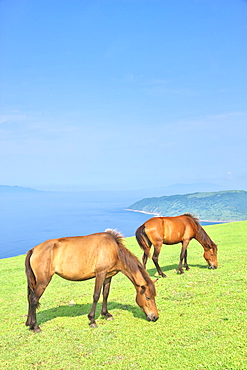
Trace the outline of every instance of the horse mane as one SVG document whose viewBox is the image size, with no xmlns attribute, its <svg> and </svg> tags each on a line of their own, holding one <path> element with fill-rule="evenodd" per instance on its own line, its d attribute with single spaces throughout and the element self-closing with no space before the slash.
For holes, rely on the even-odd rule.
<svg viewBox="0 0 247 370">
<path fill-rule="evenodd" d="M 187 213 L 183 215 L 190 217 L 196 226 L 197 228 L 196 235 L 196 239 L 197 239 L 201 242 L 203 246 L 210 248 L 213 248 L 214 252 L 217 252 L 217 246 L 213 241 L 202 227 L 200 224 L 199 219 L 193 215 L 189 213 Z"/>
<path fill-rule="evenodd" d="M 156 292 L 155 287 L 153 282 L 144 268 L 142 264 L 137 257 L 124 246 L 123 236 L 121 233 L 114 229 L 115 230 L 109 229 L 104 230 L 113 237 L 117 243 L 119 248 L 118 249 L 118 256 L 121 261 L 123 264 L 126 270 L 130 270 L 134 273 L 138 271 L 138 269 L 141 273 L 149 288 L 152 295 L 156 297 Z"/>
</svg>

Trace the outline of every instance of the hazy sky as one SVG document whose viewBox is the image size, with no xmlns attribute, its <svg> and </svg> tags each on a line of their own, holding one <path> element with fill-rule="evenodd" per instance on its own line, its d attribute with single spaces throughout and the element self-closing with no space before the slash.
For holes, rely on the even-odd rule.
<svg viewBox="0 0 247 370">
<path fill-rule="evenodd" d="M 247 189 L 247 0 L 41 0 L 0 0 L 1 57 L 0 184 L 27 186 L 39 188 L 130 189 L 165 186 L 175 183 L 209 182 L 219 184 L 226 189 Z"/>
</svg>

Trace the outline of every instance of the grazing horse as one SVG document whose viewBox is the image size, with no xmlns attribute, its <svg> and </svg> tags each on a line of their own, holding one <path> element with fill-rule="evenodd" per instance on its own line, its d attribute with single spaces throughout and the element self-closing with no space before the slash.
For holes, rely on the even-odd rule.
<svg viewBox="0 0 247 370">
<path fill-rule="evenodd" d="M 184 259 L 184 267 L 189 271 L 189 267 L 187 263 L 187 248 L 190 241 L 194 238 L 204 247 L 204 257 L 208 264 L 210 269 L 215 269 L 218 267 L 217 256 L 217 245 L 213 242 L 205 231 L 201 226 L 198 219 L 190 214 L 185 214 L 174 217 L 155 217 L 148 220 L 136 230 L 136 238 L 138 243 L 144 252 L 142 260 L 145 269 L 151 246 L 154 245 L 154 251 L 152 259 L 160 276 L 166 277 L 159 266 L 158 259 L 162 244 L 172 245 L 181 242 L 182 246 L 179 265 L 178 268 L 178 272 L 183 273 L 182 264 Z"/>
<path fill-rule="evenodd" d="M 154 284 L 140 262 L 123 244 L 123 236 L 115 230 L 108 229 L 104 232 L 85 236 L 70 237 L 48 240 L 28 251 L 25 262 L 28 287 L 28 297 L 29 307 L 26 325 L 35 332 L 40 332 L 41 330 L 37 323 L 36 316 L 36 309 L 39 304 L 39 300 L 55 273 L 65 279 L 75 281 L 81 281 L 96 278 L 94 291 L 92 308 L 88 315 L 90 327 L 97 327 L 95 320 L 95 312 L 97 303 L 99 299 L 102 287 L 103 287 L 103 300 L 101 314 L 109 320 L 113 319 L 112 315 L 107 311 L 107 301 L 112 277 L 120 271 L 127 276 L 136 288 L 136 302 L 144 312 L 149 321 L 156 321 L 158 318 L 158 312 L 156 307 L 155 298 L 156 293 Z"/>
</svg>

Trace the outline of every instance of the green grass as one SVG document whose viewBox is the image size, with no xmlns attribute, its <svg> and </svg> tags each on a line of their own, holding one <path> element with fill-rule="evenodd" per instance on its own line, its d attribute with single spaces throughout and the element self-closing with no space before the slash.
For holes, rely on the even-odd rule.
<svg viewBox="0 0 247 370">
<path fill-rule="evenodd" d="M 0 260 L 0 369 L 45 369 L 49 370 L 98 369 L 125 369 L 212 370 L 223 369 L 242 370 L 247 369 L 247 352 L 246 345 L 247 339 L 246 256 L 247 221 L 204 227 L 209 235 L 218 245 L 219 269 L 209 270 L 203 257 L 203 248 L 195 241 L 191 242 L 188 252 L 188 261 L 191 269 L 183 275 L 176 274 L 180 250 L 180 245 L 162 247 L 159 263 L 169 278 L 161 278 L 156 282 L 157 296 L 156 301 L 160 317 L 157 322 L 147 322 L 144 315 L 135 302 L 135 288 L 121 272 L 113 278 L 109 301 L 109 310 L 114 316 L 114 321 L 107 321 L 99 316 L 102 299 L 97 306 L 97 329 L 89 328 L 87 315 L 91 307 L 94 281 L 80 282 L 69 282 L 55 276 L 42 297 L 37 316 L 42 332 L 38 334 L 31 333 L 25 325 L 27 309 L 26 281 L 24 270 L 24 262 L 25 256 L 21 256 Z M 142 254 L 134 238 L 126 238 L 126 246 L 140 258 Z M 151 278 L 157 274 L 153 264 L 150 259 L 147 266 Z M 74 299 L 75 305 L 68 305 Z"/>
</svg>

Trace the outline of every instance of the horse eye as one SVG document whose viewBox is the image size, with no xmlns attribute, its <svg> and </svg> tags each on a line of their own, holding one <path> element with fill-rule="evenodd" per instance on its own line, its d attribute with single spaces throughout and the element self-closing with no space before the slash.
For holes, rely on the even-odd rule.
<svg viewBox="0 0 247 370">
<path fill-rule="evenodd" d="M 146 298 L 145 296 L 146 300 L 150 300 L 150 297 L 146 296 Z"/>
</svg>

